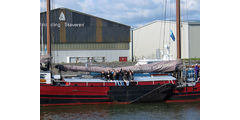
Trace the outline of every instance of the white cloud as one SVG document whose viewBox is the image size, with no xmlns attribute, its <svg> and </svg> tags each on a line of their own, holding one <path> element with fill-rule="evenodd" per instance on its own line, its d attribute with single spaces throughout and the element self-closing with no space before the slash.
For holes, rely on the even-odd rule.
<svg viewBox="0 0 240 120">
<path fill-rule="evenodd" d="M 65 7 L 63 5 L 59 4 L 55 4 L 54 8 L 58 8 Z"/>
<path fill-rule="evenodd" d="M 77 2 L 77 3 L 79 6 L 82 12 L 90 12 L 95 8 L 95 4 L 94 4 L 93 0 L 85 0 L 82 2 Z"/>
<path fill-rule="evenodd" d="M 131 5 L 134 6 L 142 7 L 147 6 L 151 4 L 151 0 L 126 0 L 123 2 Z"/>
<path fill-rule="evenodd" d="M 40 3 L 40 11 L 46 11 L 46 1 L 45 0 L 41 0 Z"/>
<path fill-rule="evenodd" d="M 195 10 L 199 11 L 200 9 L 200 1 L 198 0 L 185 0 L 185 1 L 187 5 L 187 9 L 190 10 Z"/>
<path fill-rule="evenodd" d="M 158 4 L 163 3 L 163 0 L 152 0 L 154 4 Z"/>
<path fill-rule="evenodd" d="M 64 7 L 82 12 L 96 16 L 126 24 L 133 26 L 141 25 L 158 19 L 163 19 L 164 13 L 164 5 L 166 1 L 164 0 L 55 0 L 56 7 L 60 7 L 58 6 Z M 186 11 L 187 11 L 189 20 L 190 19 L 199 19 L 200 13 L 200 0 L 182 0 L 181 2 L 181 6 L 183 11 L 182 15 L 186 15 Z M 175 18 L 175 0 L 167 0 L 167 12 L 166 10 L 167 15 L 166 17 L 171 19 Z M 41 5 L 41 9 L 44 9 L 44 6 Z"/>
</svg>

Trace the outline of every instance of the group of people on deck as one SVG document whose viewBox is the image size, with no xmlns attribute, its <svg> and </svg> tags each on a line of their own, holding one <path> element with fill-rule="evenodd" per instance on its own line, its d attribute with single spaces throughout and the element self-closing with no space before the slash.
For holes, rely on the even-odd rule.
<svg viewBox="0 0 240 120">
<path fill-rule="evenodd" d="M 106 72 L 102 71 L 101 76 L 102 79 L 107 80 L 111 80 L 109 81 L 114 80 L 120 80 L 129 81 L 133 81 L 134 79 L 133 75 L 133 71 L 129 70 L 130 71 L 124 70 L 120 69 L 122 70 L 115 70 L 117 71 L 113 70 L 109 70 Z"/>
</svg>

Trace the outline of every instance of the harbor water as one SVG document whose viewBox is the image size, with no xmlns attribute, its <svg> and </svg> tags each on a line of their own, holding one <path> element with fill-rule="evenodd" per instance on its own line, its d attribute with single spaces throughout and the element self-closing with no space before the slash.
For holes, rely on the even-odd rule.
<svg viewBox="0 0 240 120">
<path fill-rule="evenodd" d="M 200 102 L 194 102 L 190 103 L 149 103 L 129 104 L 125 105 L 119 104 L 109 104 L 89 105 L 85 105 L 65 106 L 54 106 L 42 107 L 41 106 L 40 113 L 41 120 L 76 120 L 199 120 L 200 118 Z"/>
</svg>

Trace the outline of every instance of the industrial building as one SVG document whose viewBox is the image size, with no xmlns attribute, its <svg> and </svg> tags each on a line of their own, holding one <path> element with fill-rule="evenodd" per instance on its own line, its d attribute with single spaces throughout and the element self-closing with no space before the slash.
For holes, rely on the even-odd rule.
<svg viewBox="0 0 240 120">
<path fill-rule="evenodd" d="M 122 24 L 101 18 L 83 13 L 69 9 L 65 8 L 59 8 L 57 9 L 51 10 L 50 18 L 51 24 L 51 47 L 53 59 L 51 60 L 55 63 L 71 63 L 91 61 L 105 61 L 109 62 L 116 61 L 125 61 L 129 60 L 129 54 L 130 30 L 130 26 Z M 41 31 L 40 36 L 40 42 L 41 54 L 44 54 L 46 51 L 47 31 L 46 24 L 46 12 L 42 12 L 40 15 L 40 27 Z"/>
<path fill-rule="evenodd" d="M 151 59 L 172 60 L 176 60 L 177 58 L 177 47 L 176 26 L 176 22 L 174 21 L 163 21 L 157 20 L 145 25 L 135 29 L 132 31 L 133 37 L 133 41 L 131 46 L 133 47 L 130 56 L 131 56 L 135 59 L 133 60 L 146 59 Z M 200 58 L 200 22 L 181 22 L 181 59 L 196 58 Z"/>
</svg>

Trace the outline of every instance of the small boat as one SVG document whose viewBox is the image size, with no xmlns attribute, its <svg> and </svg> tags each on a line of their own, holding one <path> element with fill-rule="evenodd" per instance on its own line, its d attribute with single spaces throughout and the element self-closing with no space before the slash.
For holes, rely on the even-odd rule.
<svg viewBox="0 0 240 120">
<path fill-rule="evenodd" d="M 174 102 L 191 102 L 200 101 L 200 81 L 196 81 L 198 82 L 186 83 L 182 85 L 177 86 L 176 88 L 172 90 L 171 95 L 167 98 L 165 102 L 169 103 Z"/>
</svg>

